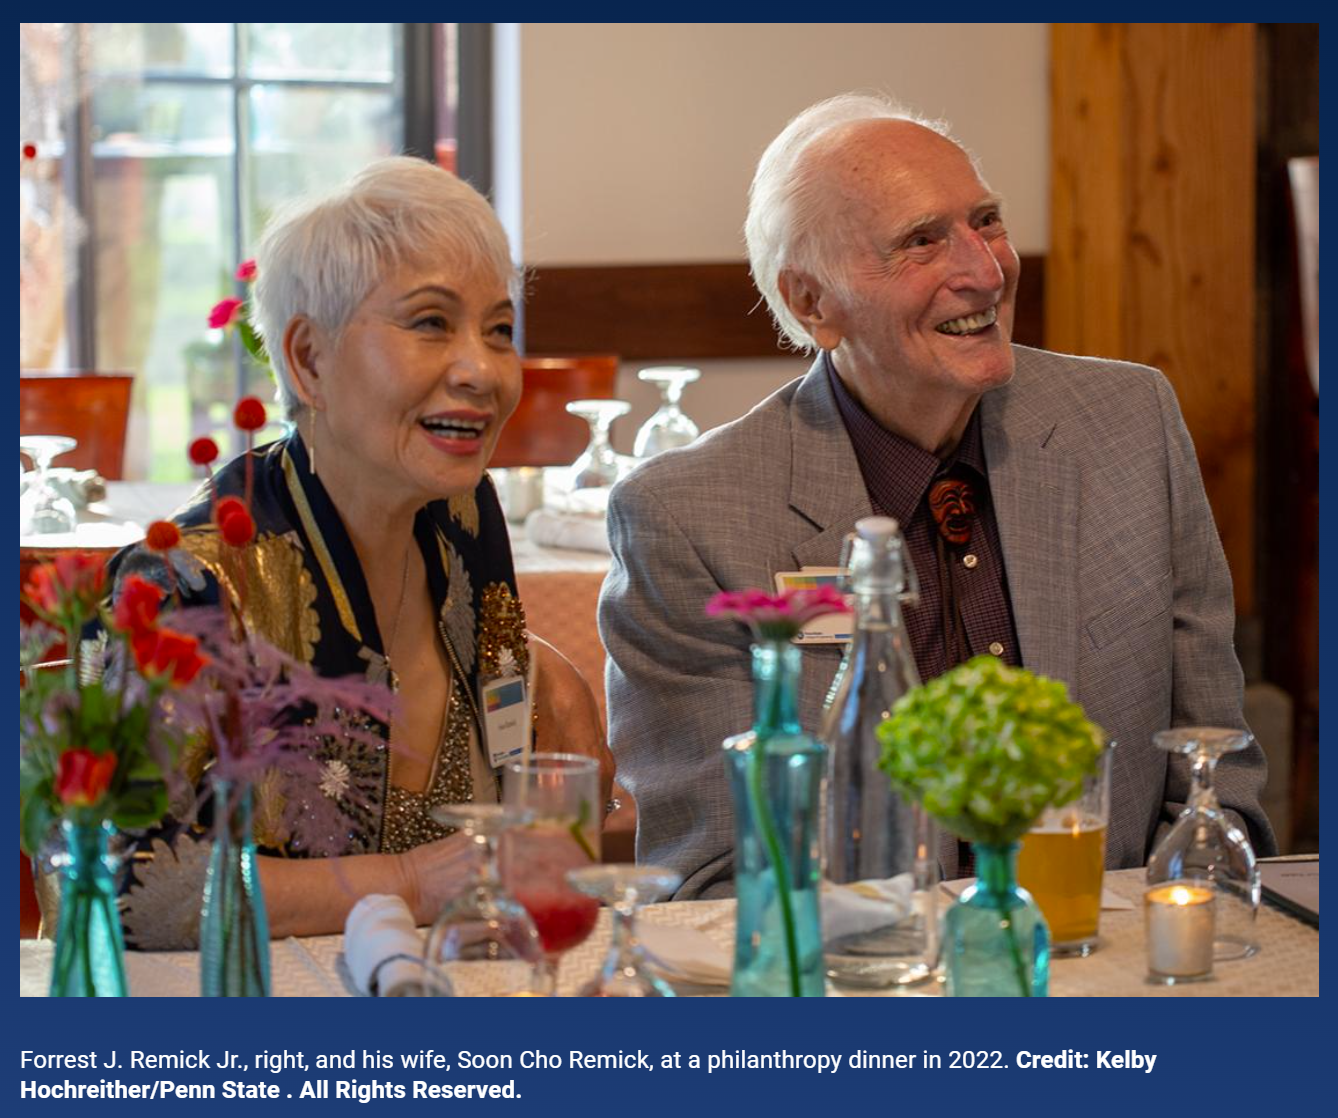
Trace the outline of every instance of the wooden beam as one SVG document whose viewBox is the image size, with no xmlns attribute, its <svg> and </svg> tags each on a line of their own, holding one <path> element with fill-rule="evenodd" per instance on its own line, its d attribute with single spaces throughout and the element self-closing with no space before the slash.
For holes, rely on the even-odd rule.
<svg viewBox="0 0 1338 1118">
<path fill-rule="evenodd" d="M 1062 351 L 1120 358 L 1157 366 L 1171 379 L 1195 443 L 1209 497 L 1233 574 L 1238 613 L 1250 614 L 1255 604 L 1255 438 L 1255 27 L 1251 24 L 1055 24 L 1052 29 L 1052 240 L 1045 312 L 1046 346 Z"/>
<path fill-rule="evenodd" d="M 543 266 L 530 272 L 525 309 L 525 341 L 528 352 L 545 353 L 611 352 L 628 360 L 778 357 L 783 352 L 773 323 L 742 261 L 659 265 L 583 266 Z M 1024 344 L 1041 345 L 1045 273 L 1044 257 L 1023 257 L 1014 339 Z"/>
</svg>

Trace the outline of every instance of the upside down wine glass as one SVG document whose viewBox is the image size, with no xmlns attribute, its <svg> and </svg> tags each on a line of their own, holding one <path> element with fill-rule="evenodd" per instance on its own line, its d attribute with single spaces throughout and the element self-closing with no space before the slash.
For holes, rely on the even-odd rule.
<svg viewBox="0 0 1338 1118">
<path fill-rule="evenodd" d="M 525 909 L 503 886 L 498 867 L 497 846 L 500 835 L 527 822 L 530 814 L 514 806 L 470 803 L 445 805 L 434 809 L 431 816 L 442 825 L 458 829 L 475 843 L 480 855 L 475 880 L 443 907 L 428 936 L 424 962 L 428 992 L 437 996 L 531 996 L 547 992 L 541 988 L 543 953 L 537 930 Z"/>
<path fill-rule="evenodd" d="M 687 445 L 699 436 L 699 427 L 679 408 L 683 389 L 700 378 L 700 369 L 678 366 L 654 366 L 638 371 L 638 380 L 658 385 L 661 395 L 661 406 L 639 429 L 634 446 L 634 456 L 640 459 L 648 458 L 666 450 Z"/>
<path fill-rule="evenodd" d="M 569 402 L 566 406 L 567 411 L 586 420 L 591 427 L 591 439 L 586 449 L 571 466 L 572 489 L 598 488 L 611 487 L 620 477 L 620 467 L 617 455 L 610 441 L 610 429 L 614 420 L 626 414 L 631 408 L 630 402 L 614 399 L 583 399 Z"/>
<path fill-rule="evenodd" d="M 620 865 L 589 866 L 568 872 L 568 880 L 577 890 L 610 906 L 613 916 L 610 950 L 598 974 L 578 990 L 579 997 L 674 997 L 673 990 L 650 971 L 650 962 L 637 933 L 637 914 L 640 907 L 675 889 L 681 882 L 681 876 L 669 869 L 650 865 Z"/>
<path fill-rule="evenodd" d="M 50 482 L 50 466 L 55 458 L 75 448 L 78 442 L 72 437 L 57 435 L 29 435 L 20 437 L 20 452 L 32 459 L 35 476 L 21 496 L 21 534 L 40 534 L 69 533 L 75 530 L 77 518 L 73 503 L 57 491 Z"/>
<path fill-rule="evenodd" d="M 1246 834 L 1221 807 L 1213 787 L 1213 773 L 1220 757 L 1247 748 L 1254 739 L 1246 730 L 1203 727 L 1180 727 L 1153 734 L 1153 742 L 1162 750 L 1190 757 L 1193 784 L 1188 805 L 1155 849 L 1146 867 L 1148 885 L 1190 880 L 1211 883 L 1218 901 L 1213 959 L 1224 961 L 1247 958 L 1259 950 L 1254 926 L 1261 898 L 1261 879 L 1252 847 Z"/>
</svg>

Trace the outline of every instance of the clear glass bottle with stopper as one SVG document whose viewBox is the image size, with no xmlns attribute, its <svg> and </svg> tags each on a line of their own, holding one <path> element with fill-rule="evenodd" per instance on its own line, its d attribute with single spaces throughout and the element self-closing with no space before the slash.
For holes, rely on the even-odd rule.
<svg viewBox="0 0 1338 1118">
<path fill-rule="evenodd" d="M 938 871 L 934 825 L 920 805 L 902 800 L 878 765 L 882 747 L 876 732 L 898 699 L 921 682 L 901 613 L 902 601 L 918 602 L 918 584 L 897 521 L 883 516 L 861 519 L 846 544 L 842 566 L 848 571 L 847 588 L 855 597 L 854 635 L 829 693 L 819 737 L 828 746 L 828 769 L 824 803 L 824 954 L 829 979 L 841 986 L 876 987 L 912 985 L 931 978 L 937 955 L 936 895 Z"/>
</svg>

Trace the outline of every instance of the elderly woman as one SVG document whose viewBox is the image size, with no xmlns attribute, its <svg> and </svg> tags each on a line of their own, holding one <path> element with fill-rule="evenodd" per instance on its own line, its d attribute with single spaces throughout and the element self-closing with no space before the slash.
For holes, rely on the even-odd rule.
<svg viewBox="0 0 1338 1118">
<path fill-rule="evenodd" d="M 611 768 L 594 699 L 577 673 L 549 647 L 526 639 L 505 522 L 484 467 L 521 393 L 521 365 L 513 343 L 515 273 L 504 232 L 485 199 L 455 176 L 414 158 L 390 158 L 372 164 L 335 193 L 289 210 L 272 221 L 258 249 L 254 320 L 266 343 L 293 433 L 252 453 L 256 541 L 244 552 L 244 572 L 223 563 L 207 500 L 199 498 L 177 517 L 184 549 L 204 569 L 204 588 L 186 603 L 230 600 L 250 629 L 323 675 L 387 679 L 398 694 L 386 749 L 349 748 L 344 771 L 363 788 L 382 789 L 344 858 L 261 858 L 261 874 L 274 936 L 339 931 L 351 904 L 368 892 L 395 892 L 405 897 L 419 922 L 429 922 L 469 869 L 468 846 L 429 817 L 434 805 L 498 797 L 478 704 L 479 680 L 512 673 L 533 654 L 536 746 L 596 755 L 609 781 Z M 177 856 L 136 861 L 125 907 L 127 935 L 141 947 L 167 947 L 190 942 L 197 903 L 180 905 L 189 878 L 203 876 L 202 844 L 182 834 L 175 843 Z M 137 549 L 117 563 L 118 586 L 132 571 L 164 581 L 159 558 Z M 245 477 L 244 455 L 218 474 L 219 493 L 240 493 Z"/>
</svg>

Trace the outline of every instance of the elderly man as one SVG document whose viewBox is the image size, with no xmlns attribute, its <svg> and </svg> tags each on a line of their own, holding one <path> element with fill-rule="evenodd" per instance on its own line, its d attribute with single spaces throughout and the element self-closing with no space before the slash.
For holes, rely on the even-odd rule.
<svg viewBox="0 0 1338 1118">
<path fill-rule="evenodd" d="M 703 604 L 718 590 L 772 586 L 775 573 L 837 564 L 843 539 L 858 518 L 878 513 L 899 519 L 920 578 L 922 602 L 906 614 L 920 674 L 927 679 L 976 654 L 989 653 L 1060 680 L 1117 743 L 1107 864 L 1137 866 L 1187 796 L 1187 767 L 1152 746 L 1151 734 L 1174 724 L 1242 725 L 1242 675 L 1232 647 L 1233 603 L 1229 574 L 1174 394 L 1160 372 L 1127 363 L 1063 356 L 1010 344 L 1020 266 L 1001 209 L 968 154 L 939 126 L 922 122 L 880 98 L 848 94 L 814 106 L 792 121 L 764 153 L 753 183 L 746 231 L 753 274 L 787 340 L 818 353 L 811 370 L 729 425 L 644 465 L 613 490 L 608 518 L 615 561 L 599 609 L 607 651 L 611 742 L 623 781 L 639 803 L 638 857 L 682 872 L 681 897 L 716 896 L 733 888 L 732 818 L 720 742 L 750 724 L 749 656 L 743 628 L 703 617 Z M 1275 841 L 1257 800 L 1265 777 L 1263 754 L 1254 746 L 1218 766 L 1218 796 L 1246 821 L 1257 850 L 1271 853 Z M 801 721 L 813 730 L 842 651 L 832 645 L 805 648 Z M 957 845 L 948 839 L 939 852 L 947 876 L 958 873 Z"/>
</svg>

